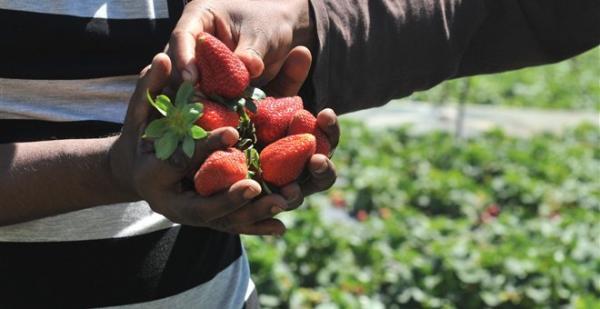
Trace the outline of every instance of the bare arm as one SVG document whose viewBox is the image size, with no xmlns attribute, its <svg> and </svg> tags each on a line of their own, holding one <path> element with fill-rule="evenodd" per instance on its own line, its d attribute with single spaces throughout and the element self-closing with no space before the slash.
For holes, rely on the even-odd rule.
<svg viewBox="0 0 600 309">
<path fill-rule="evenodd" d="M 139 200 L 137 195 L 118 186 L 111 173 L 108 155 L 111 146 L 116 137 L 97 139 L 63 140 L 22 143 L 0 144 L 0 202 L 0 225 L 15 223 L 51 215 L 72 211 L 99 205 Z"/>
</svg>

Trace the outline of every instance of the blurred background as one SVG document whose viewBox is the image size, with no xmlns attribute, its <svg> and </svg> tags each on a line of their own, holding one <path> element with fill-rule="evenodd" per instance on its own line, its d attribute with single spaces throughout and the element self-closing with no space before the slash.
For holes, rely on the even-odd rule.
<svg viewBox="0 0 600 309">
<path fill-rule="evenodd" d="M 280 216 L 289 228 L 285 237 L 243 237 L 262 307 L 294 308 L 600 308 L 600 47 L 572 59 L 556 64 L 499 74 L 450 81 L 406 99 L 391 102 L 384 107 L 346 115 L 341 118 L 342 140 L 333 157 L 340 177 L 332 190 L 308 198 L 302 208 Z"/>
</svg>

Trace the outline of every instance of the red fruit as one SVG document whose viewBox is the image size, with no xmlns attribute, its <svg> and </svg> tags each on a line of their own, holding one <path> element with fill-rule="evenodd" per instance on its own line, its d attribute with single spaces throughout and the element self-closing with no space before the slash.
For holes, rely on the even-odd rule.
<svg viewBox="0 0 600 309">
<path fill-rule="evenodd" d="M 291 119 L 296 111 L 303 109 L 302 99 L 297 96 L 292 97 L 278 98 L 269 97 L 257 102 L 257 112 L 250 116 L 255 126 L 258 141 L 264 145 L 267 145 L 285 136 Z"/>
<path fill-rule="evenodd" d="M 363 222 L 367 220 L 369 216 L 367 212 L 364 210 L 362 209 L 357 212 L 356 217 L 358 221 Z"/>
<path fill-rule="evenodd" d="M 246 158 L 243 152 L 235 148 L 229 148 L 226 150 L 218 150 L 212 153 L 204 162 L 194 176 L 195 190 L 201 195 L 206 197 L 228 188 L 235 183 L 246 178 L 248 173 Z"/>
<path fill-rule="evenodd" d="M 203 115 L 195 123 L 206 130 L 211 131 L 223 127 L 227 126 L 236 127 L 239 125 L 239 115 L 234 111 L 230 110 L 226 107 L 221 104 L 209 101 L 203 100 L 202 103 L 204 107 L 203 110 Z"/>
<path fill-rule="evenodd" d="M 493 217 L 497 217 L 500 213 L 500 208 L 495 204 L 491 204 L 486 210 L 487 213 Z"/>
<path fill-rule="evenodd" d="M 316 142 L 315 137 L 311 134 L 299 134 L 285 137 L 265 147 L 260 154 L 260 163 L 263 179 L 268 182 L 279 187 L 282 187 L 296 180 L 302 172 L 306 164 L 310 158 L 316 151 Z"/>
<path fill-rule="evenodd" d="M 331 150 L 331 146 L 327 137 L 325 133 L 320 129 L 318 125 L 317 120 L 309 111 L 305 110 L 300 110 L 295 113 L 290 123 L 288 130 L 288 135 L 291 135 L 305 133 L 309 133 L 313 134 L 316 138 L 316 145 L 317 143 L 316 153 L 322 154 L 328 156 Z"/>
<path fill-rule="evenodd" d="M 241 97 L 245 89 L 248 87 L 250 78 L 248 70 L 240 59 L 222 42 L 208 33 L 202 33 L 199 38 L 196 50 L 197 66 L 199 74 L 199 89 L 206 95 L 210 96 L 217 95 L 229 99 Z"/>
</svg>

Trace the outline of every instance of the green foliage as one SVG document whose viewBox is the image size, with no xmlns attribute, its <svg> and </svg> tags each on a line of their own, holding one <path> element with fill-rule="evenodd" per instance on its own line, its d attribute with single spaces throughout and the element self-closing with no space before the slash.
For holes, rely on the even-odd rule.
<svg viewBox="0 0 600 309">
<path fill-rule="evenodd" d="M 193 97 L 194 91 L 193 85 L 188 82 L 183 82 L 179 88 L 176 94 L 175 104 L 173 105 L 170 98 L 162 94 L 153 99 L 149 89 L 147 91 L 147 101 L 165 118 L 159 118 L 150 122 L 146 128 L 142 138 L 153 139 L 156 157 L 162 160 L 168 159 L 176 150 L 179 144 L 182 144 L 182 148 L 185 154 L 190 158 L 193 156 L 195 148 L 195 139 L 202 139 L 207 137 L 208 133 L 194 123 L 203 115 L 203 105 L 200 103 L 190 103 Z"/>
<path fill-rule="evenodd" d="M 281 216 L 289 230 L 283 238 L 243 237 L 250 258 L 252 272 L 264 307 L 325 308 L 555 308 L 563 306 L 578 308 L 593 308 L 600 306 L 600 129 L 593 125 L 583 125 L 557 136 L 542 134 L 526 139 L 508 137 L 500 131 L 491 131 L 482 136 L 462 141 L 456 140 L 449 134 L 437 132 L 413 137 L 407 128 L 376 131 L 368 130 L 359 122 L 342 122 L 344 135 L 334 158 L 340 178 L 332 190 L 309 198 L 303 208 Z"/>
<path fill-rule="evenodd" d="M 502 105 L 532 107 L 569 109 L 600 110 L 600 48 L 596 48 L 582 55 L 559 63 L 498 74 L 469 77 L 469 88 L 466 98 L 466 102 L 480 104 Z M 425 92 L 416 93 L 410 98 L 414 100 L 445 103 L 450 102 L 458 102 L 464 89 L 466 80 L 465 78 L 446 82 Z"/>
</svg>

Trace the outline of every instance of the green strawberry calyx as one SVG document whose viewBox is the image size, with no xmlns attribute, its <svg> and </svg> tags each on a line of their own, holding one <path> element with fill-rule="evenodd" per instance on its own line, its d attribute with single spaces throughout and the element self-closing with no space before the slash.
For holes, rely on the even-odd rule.
<svg viewBox="0 0 600 309">
<path fill-rule="evenodd" d="M 272 194 L 272 191 L 265 181 L 263 180 L 262 175 L 262 170 L 260 166 L 260 157 L 258 151 L 252 146 L 244 150 L 245 155 L 247 160 L 248 172 L 248 178 L 256 180 L 261 186 L 264 193 L 268 194 Z"/>
<path fill-rule="evenodd" d="M 168 96 L 162 94 L 153 99 L 149 91 L 147 91 L 147 98 L 149 102 L 163 117 L 152 121 L 148 124 L 142 137 L 148 139 L 153 139 L 156 157 L 162 160 L 168 159 L 175 151 L 181 143 L 183 151 L 190 158 L 193 156 L 195 148 L 195 140 L 205 139 L 209 135 L 205 130 L 194 123 L 203 115 L 203 106 L 200 102 L 191 103 L 194 93 L 194 88 L 192 84 L 188 82 L 183 82 L 179 88 L 175 97 L 175 105 Z"/>
</svg>

